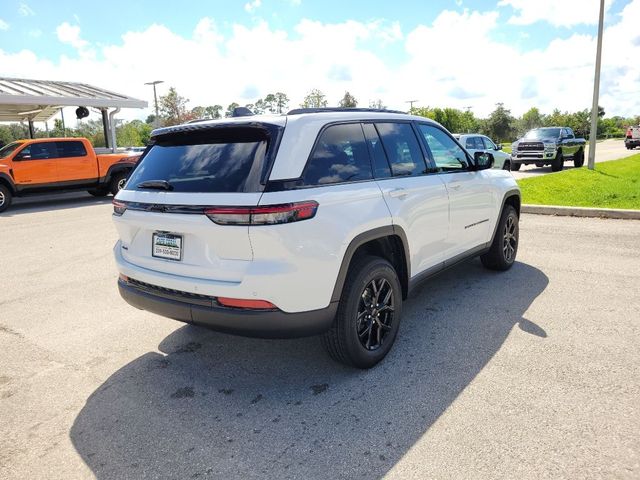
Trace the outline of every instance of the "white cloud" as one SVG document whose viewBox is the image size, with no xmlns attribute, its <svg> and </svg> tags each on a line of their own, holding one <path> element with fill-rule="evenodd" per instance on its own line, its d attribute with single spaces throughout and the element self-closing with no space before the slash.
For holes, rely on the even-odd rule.
<svg viewBox="0 0 640 480">
<path fill-rule="evenodd" d="M 82 38 L 80 28 L 67 23 L 59 26 L 57 38 L 77 49 L 73 55 L 64 55 L 54 61 L 45 60 L 28 50 L 9 53 L 0 49 L 0 64 L 5 75 L 26 78 L 81 81 L 152 102 L 152 89 L 143 83 L 153 80 L 165 80 L 158 88 L 158 95 L 164 94 L 169 86 L 175 86 L 181 95 L 191 100 L 190 106 L 253 102 L 271 92 L 283 91 L 291 98 L 290 107 L 296 107 L 311 88 L 319 88 L 326 94 L 330 105 L 335 105 L 347 89 L 365 106 L 379 98 L 390 108 L 407 109 L 406 100 L 419 99 L 418 105 L 463 107 L 471 106 L 476 115 L 485 116 L 501 101 L 517 116 L 535 105 L 548 113 L 555 108 L 572 111 L 591 108 L 595 47 L 594 35 L 578 34 L 554 41 L 535 50 L 522 52 L 513 41 L 498 41 L 499 13 L 464 10 L 460 12 L 444 11 L 430 24 L 404 32 L 397 24 L 375 21 L 366 23 L 353 21 L 331 24 L 308 20 L 301 20 L 290 34 L 261 21 L 249 25 L 232 25 L 228 33 L 222 34 L 212 19 L 203 17 L 189 35 L 179 35 L 163 25 L 152 25 L 140 31 L 126 33 L 115 43 L 98 48 Z M 640 76 L 640 44 L 636 18 L 640 18 L 640 0 L 633 0 L 624 10 L 617 22 L 606 27 L 604 36 L 601 101 L 608 115 L 640 114 L 640 97 L 637 93 Z M 382 59 L 380 46 L 389 39 L 406 50 L 389 65 Z M 123 110 L 119 118 L 142 118 L 151 111 Z M 95 55 L 85 54 L 95 48 Z"/>
<path fill-rule="evenodd" d="M 9 29 L 10 25 L 5 21 L 0 18 L 0 31 L 4 31 Z"/>
<path fill-rule="evenodd" d="M 529 25 L 539 21 L 547 22 L 557 27 L 569 27 L 580 24 L 594 25 L 598 23 L 600 0 L 502 0 L 498 4 L 499 7 L 511 6 L 517 13 L 509 18 L 508 23 L 516 25 Z M 605 0 L 605 14 L 609 9 L 614 0 Z"/>
<path fill-rule="evenodd" d="M 244 8 L 248 13 L 252 13 L 261 6 L 262 2 L 261 0 L 252 0 L 244 5 Z"/>
<path fill-rule="evenodd" d="M 24 17 L 36 15 L 33 9 L 27 4 L 23 2 L 22 1 L 19 5 L 18 10 L 19 15 L 23 16 Z"/>
<path fill-rule="evenodd" d="M 80 38 L 80 27 L 76 25 L 72 25 L 67 22 L 65 22 L 57 26 L 56 31 L 57 37 L 61 42 L 72 46 L 77 49 L 81 49 L 87 46 L 88 42 Z"/>
</svg>

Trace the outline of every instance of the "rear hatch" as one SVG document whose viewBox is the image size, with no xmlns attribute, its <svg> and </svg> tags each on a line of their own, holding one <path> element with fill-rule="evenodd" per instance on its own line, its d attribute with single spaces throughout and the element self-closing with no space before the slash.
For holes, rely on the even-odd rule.
<svg viewBox="0 0 640 480">
<path fill-rule="evenodd" d="M 141 159 L 126 185 L 115 198 L 114 219 L 121 241 L 121 252 L 124 259 L 130 263 L 150 270 L 187 277 L 232 282 L 240 282 L 253 257 L 247 225 L 221 225 L 214 222 L 204 213 L 213 207 L 245 207 L 258 205 L 286 120 L 286 116 L 267 123 L 253 121 L 188 125 L 159 130 L 152 139 L 152 145 Z"/>
</svg>

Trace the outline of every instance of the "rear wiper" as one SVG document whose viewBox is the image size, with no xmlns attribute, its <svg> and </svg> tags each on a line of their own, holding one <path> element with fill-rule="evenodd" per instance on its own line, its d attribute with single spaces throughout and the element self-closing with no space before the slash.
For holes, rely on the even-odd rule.
<svg viewBox="0 0 640 480">
<path fill-rule="evenodd" d="M 139 189 L 154 189 L 171 191 L 175 188 L 167 181 L 165 180 L 147 180 L 149 181 L 144 181 L 138 184 L 137 187 Z"/>
</svg>

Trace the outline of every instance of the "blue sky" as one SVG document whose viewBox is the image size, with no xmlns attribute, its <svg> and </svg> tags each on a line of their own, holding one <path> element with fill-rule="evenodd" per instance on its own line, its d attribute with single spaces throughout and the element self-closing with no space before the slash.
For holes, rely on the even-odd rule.
<svg viewBox="0 0 640 480">
<path fill-rule="evenodd" d="M 392 2 L 313 0 L 170 1 L 136 2 L 117 0 L 99 3 L 83 1 L 4 0 L 0 15 L 0 75 L 78 80 L 140 96 L 149 94 L 141 85 L 152 74 L 165 79 L 197 103 L 251 102 L 251 96 L 263 95 L 274 89 L 285 90 L 298 103 L 305 90 L 316 87 L 334 96 L 349 88 L 364 103 L 381 97 L 390 106 L 399 107 L 405 95 L 420 98 L 423 104 L 460 106 L 466 101 L 482 116 L 498 101 L 504 101 L 517 114 L 532 105 L 568 109 L 587 108 L 592 77 L 598 0 L 440 0 L 436 1 L 398 0 Z M 604 88 L 611 87 L 609 107 L 622 114 L 640 113 L 640 103 L 612 101 L 640 84 L 640 67 L 630 66 L 614 49 L 629 47 L 635 54 L 635 65 L 640 55 L 640 38 L 622 12 L 640 12 L 639 0 L 607 0 L 606 24 L 616 44 L 608 46 L 612 54 L 603 61 Z M 204 83 L 190 79 L 189 65 L 198 65 L 215 79 L 215 99 Z M 541 73 L 541 65 L 556 72 L 557 84 Z M 217 66 L 224 65 L 225 79 L 220 78 Z M 196 51 L 188 64 L 181 58 Z M 260 79 L 252 72 L 252 62 L 260 73 Z M 285 69 L 305 71 L 283 75 Z M 120 77 L 125 72 L 132 76 L 127 82 Z"/>
</svg>

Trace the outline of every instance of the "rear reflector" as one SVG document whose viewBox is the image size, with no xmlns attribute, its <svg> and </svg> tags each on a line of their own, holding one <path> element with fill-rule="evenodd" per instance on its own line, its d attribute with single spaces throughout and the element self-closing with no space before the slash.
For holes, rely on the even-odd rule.
<svg viewBox="0 0 640 480">
<path fill-rule="evenodd" d="M 277 309 L 277 307 L 268 301 L 260 300 L 237 299 L 222 297 L 217 297 L 217 300 L 220 305 L 227 307 L 239 308 L 252 309 Z"/>
<path fill-rule="evenodd" d="M 204 213 L 215 223 L 223 225 L 269 225 L 289 223 L 309 219 L 314 217 L 318 208 L 318 203 L 315 201 L 305 201 L 305 202 L 253 207 L 217 207 L 205 208 Z"/>
</svg>

